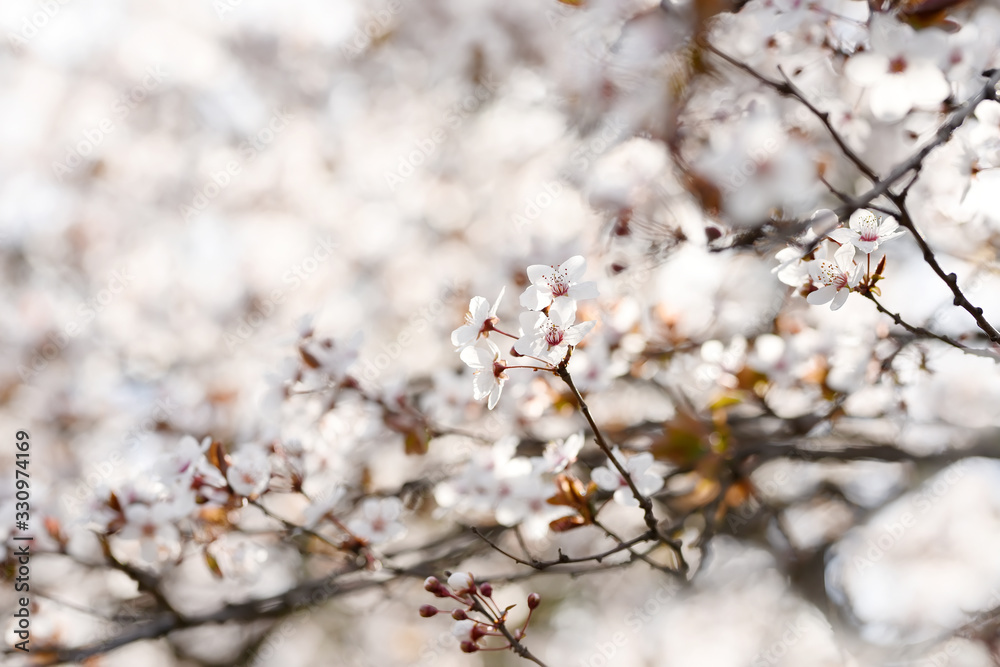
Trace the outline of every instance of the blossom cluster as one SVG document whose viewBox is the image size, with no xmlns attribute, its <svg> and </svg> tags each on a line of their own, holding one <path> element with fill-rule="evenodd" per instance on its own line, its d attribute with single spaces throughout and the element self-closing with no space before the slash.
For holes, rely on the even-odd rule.
<svg viewBox="0 0 1000 667">
<path fill-rule="evenodd" d="M 532 614 L 542 601 L 538 593 L 530 593 L 527 598 L 528 614 L 520 627 L 510 630 L 506 628 L 509 613 L 514 605 L 501 609 L 493 598 L 493 586 L 487 582 L 477 582 L 471 572 L 456 572 L 449 575 L 446 585 L 435 577 L 428 577 L 424 583 L 424 589 L 439 598 L 452 600 L 462 605 L 449 611 L 427 604 L 421 606 L 419 612 L 422 617 L 429 618 L 441 613 L 448 613 L 455 621 L 452 632 L 459 640 L 461 650 L 466 653 L 473 653 L 486 648 L 482 642 L 489 637 L 502 638 L 506 644 L 489 650 L 512 648 L 525 636 Z"/>
<path fill-rule="evenodd" d="M 474 370 L 474 397 L 478 400 L 487 397 L 489 410 L 495 408 L 507 378 L 505 371 L 510 368 L 552 369 L 566 357 L 572 347 L 577 346 L 596 323 L 592 321 L 575 324 L 578 300 L 597 298 L 598 294 L 595 282 L 580 282 L 586 271 L 586 262 L 582 256 L 574 256 L 557 266 L 532 265 L 526 270 L 530 284 L 520 296 L 520 304 L 528 310 L 519 316 L 521 334 L 514 335 L 498 328 L 499 320 L 496 313 L 504 293 L 503 288 L 492 306 L 484 297 L 476 296 L 471 299 L 465 323 L 451 334 L 452 343 L 460 350 L 461 359 Z M 515 339 L 512 354 L 541 362 L 544 366 L 512 366 L 502 360 L 502 352 L 490 337 L 490 332 Z"/>
<path fill-rule="evenodd" d="M 789 247 L 779 251 L 776 257 L 780 263 L 774 270 L 783 283 L 802 290 L 810 304 L 821 305 L 829 303 L 832 310 L 837 310 L 843 306 L 852 291 L 861 291 L 866 294 L 881 294 L 876 284 L 881 279 L 885 264 L 885 252 L 879 246 L 904 234 L 893 217 L 886 217 L 880 221 L 873 211 L 862 209 L 851 214 L 848 227 L 838 227 L 827 232 L 815 251 L 803 256 L 797 247 Z M 818 220 L 828 219 L 834 215 L 831 211 L 821 211 L 813 217 Z M 812 239 L 816 239 L 816 233 L 810 229 Z M 855 260 L 859 252 L 862 261 Z"/>
</svg>

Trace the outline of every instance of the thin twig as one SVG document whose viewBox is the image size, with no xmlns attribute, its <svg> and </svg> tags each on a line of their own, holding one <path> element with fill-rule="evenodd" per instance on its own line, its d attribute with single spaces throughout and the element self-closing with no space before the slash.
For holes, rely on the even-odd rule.
<svg viewBox="0 0 1000 667">
<path fill-rule="evenodd" d="M 556 369 L 556 373 L 570 389 L 590 427 L 595 436 L 597 444 L 612 463 L 628 486 L 631 492 L 643 510 L 645 523 L 651 531 L 657 532 L 657 522 L 650 499 L 643 495 L 636 486 L 630 474 L 618 459 L 613 454 L 591 413 L 588 406 L 573 381 L 568 369 L 568 363 L 572 353 L 572 346 Z"/>
<path fill-rule="evenodd" d="M 503 619 L 490 612 L 486 606 L 478 599 L 472 595 L 473 608 L 492 620 L 496 628 L 500 631 L 510 644 L 510 648 L 520 657 L 535 663 L 543 667 L 547 667 L 545 663 L 531 653 L 529 649 L 520 642 L 507 628 Z"/>
<path fill-rule="evenodd" d="M 935 339 L 961 350 L 966 353 L 992 359 L 1000 363 L 1000 355 L 990 350 L 982 348 L 972 348 L 946 335 L 936 333 L 922 327 L 912 325 L 903 320 L 900 315 L 887 309 L 870 293 L 863 293 L 864 296 L 873 302 L 879 311 L 891 317 L 895 323 L 916 336 Z"/>
<path fill-rule="evenodd" d="M 618 542 L 616 546 L 600 553 L 577 557 L 570 557 L 560 552 L 560 557 L 554 560 L 522 559 L 508 552 L 487 537 L 477 528 L 473 527 L 471 531 L 498 552 L 517 563 L 531 567 L 537 570 L 544 570 L 559 565 L 595 561 L 599 563 L 605 558 L 614 554 L 624 551 L 637 544 L 659 539 L 658 533 L 651 530 L 626 541 L 619 540 L 617 536 L 609 535 Z"/>
</svg>

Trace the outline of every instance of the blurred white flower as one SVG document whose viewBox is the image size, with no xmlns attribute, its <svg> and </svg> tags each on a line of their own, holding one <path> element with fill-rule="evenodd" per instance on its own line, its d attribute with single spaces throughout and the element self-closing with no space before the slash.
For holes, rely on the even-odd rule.
<svg viewBox="0 0 1000 667">
<path fill-rule="evenodd" d="M 304 509 L 304 525 L 308 528 L 314 528 L 330 513 L 335 511 L 339 502 L 341 501 L 345 494 L 345 489 L 341 486 L 336 486 L 318 498 L 314 498 L 312 503 Z"/>
<path fill-rule="evenodd" d="M 268 454 L 257 446 L 249 445 L 244 447 L 232 456 L 232 462 L 226 472 L 226 479 L 236 494 L 247 497 L 253 497 L 263 492 L 267 487 L 270 480 L 271 468 Z"/>
<path fill-rule="evenodd" d="M 555 473 L 561 472 L 577 460 L 577 457 L 585 442 L 583 434 L 578 433 L 568 436 L 565 440 L 551 441 L 546 446 L 543 456 L 546 472 Z"/>
<path fill-rule="evenodd" d="M 169 450 L 155 461 L 153 472 L 164 479 L 172 479 L 179 477 L 190 481 L 201 467 L 199 463 L 204 460 L 204 455 L 211 443 L 211 438 L 206 436 L 200 444 L 193 436 L 187 435 L 181 438 L 174 449 Z"/>
<path fill-rule="evenodd" d="M 366 498 L 361 504 L 361 516 L 351 520 L 348 527 L 354 535 L 364 540 L 371 545 L 377 545 L 387 543 L 403 537 L 407 531 L 404 525 L 398 521 L 402 511 L 402 502 L 396 497 L 381 498 Z"/>
<path fill-rule="evenodd" d="M 871 36 L 872 50 L 855 54 L 845 64 L 845 75 L 855 83 L 869 90 L 869 102 L 873 116 L 880 121 L 891 122 L 900 120 L 915 108 L 934 110 L 947 98 L 951 90 L 943 73 L 935 62 L 944 51 L 946 45 L 942 37 L 932 30 L 919 32 L 893 18 L 876 13 L 871 20 Z"/>
<path fill-rule="evenodd" d="M 655 463 L 652 453 L 643 452 L 625 459 L 619 449 L 615 447 L 612 451 L 614 458 L 620 462 L 628 473 L 639 492 L 644 496 L 648 496 L 660 490 L 664 484 L 663 477 L 650 471 L 650 467 Z M 635 507 L 639 505 L 638 501 L 634 496 L 626 481 L 609 460 L 609 465 L 596 468 L 591 472 L 591 479 L 602 490 L 614 492 L 614 500 L 621 505 Z"/>
<path fill-rule="evenodd" d="M 123 540 L 139 540 L 142 558 L 148 562 L 156 562 L 162 558 L 170 558 L 178 554 L 180 549 L 180 533 L 174 522 L 187 516 L 194 507 L 194 502 L 186 503 L 178 497 L 172 500 L 166 499 L 148 504 L 136 502 L 126 505 L 123 509 L 125 525 L 117 535 Z"/>
<path fill-rule="evenodd" d="M 530 310 L 540 310 L 554 303 L 564 303 L 575 312 L 576 302 L 585 299 L 597 298 L 598 294 L 596 282 L 580 282 L 586 271 L 586 260 L 577 254 L 558 266 L 532 265 L 527 268 L 527 275 L 532 284 L 522 294 L 520 298 L 521 305 Z"/>
<path fill-rule="evenodd" d="M 491 307 L 489 303 L 484 297 L 476 296 L 470 300 L 469 310 L 465 317 L 466 324 L 453 331 L 451 335 L 452 344 L 462 349 L 474 343 L 481 336 L 487 336 L 497 322 L 496 313 L 506 288 L 502 288 L 496 300 Z"/>
</svg>

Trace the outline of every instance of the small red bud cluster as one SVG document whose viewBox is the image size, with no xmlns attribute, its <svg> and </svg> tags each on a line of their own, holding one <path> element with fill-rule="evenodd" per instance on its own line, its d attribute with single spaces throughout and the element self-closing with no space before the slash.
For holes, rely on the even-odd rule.
<svg viewBox="0 0 1000 667">
<path fill-rule="evenodd" d="M 450 573 L 446 584 L 432 576 L 425 580 L 424 589 L 439 598 L 450 598 L 463 606 L 448 611 L 425 603 L 418 609 L 421 616 L 427 618 L 443 613 L 449 613 L 456 622 L 452 632 L 460 639 L 460 649 L 467 654 L 483 650 L 505 650 L 513 647 L 512 641 L 517 642 L 524 637 L 533 612 L 539 606 L 541 599 L 537 593 L 532 593 L 527 597 L 528 615 L 522 626 L 511 631 L 506 628 L 505 623 L 509 611 L 514 605 L 501 609 L 493 599 L 493 586 L 487 582 L 477 583 L 472 573 Z M 500 646 L 488 648 L 479 642 L 485 637 L 503 637 L 506 643 Z M 470 612 L 478 614 L 483 620 L 470 617 Z"/>
</svg>

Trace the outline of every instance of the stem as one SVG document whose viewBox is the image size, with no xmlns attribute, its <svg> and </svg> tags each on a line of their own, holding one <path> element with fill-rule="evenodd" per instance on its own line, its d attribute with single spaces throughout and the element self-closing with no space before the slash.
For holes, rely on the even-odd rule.
<svg viewBox="0 0 1000 667">
<path fill-rule="evenodd" d="M 1000 332 L 985 319 L 982 308 L 974 306 L 959 288 L 956 273 L 946 274 L 929 245 L 916 228 L 907 210 L 902 197 L 897 195 L 891 197 L 896 205 L 900 208 L 900 224 L 905 228 L 910 231 L 922 251 L 924 260 L 949 288 L 954 296 L 954 305 L 962 307 L 975 319 L 977 325 L 987 336 L 992 343 L 1000 343 Z"/>
<path fill-rule="evenodd" d="M 473 597 L 473 608 L 492 620 L 494 625 L 502 634 L 506 638 L 510 645 L 510 649 L 522 658 L 533 662 L 542 667 L 548 667 L 545 663 L 531 653 L 529 649 L 520 642 L 507 628 L 502 618 L 493 616 L 485 606 L 477 599 Z"/>
<path fill-rule="evenodd" d="M 556 368 L 556 372 L 569 388 L 573 394 L 596 439 L 597 444 L 612 463 L 629 487 L 634 497 L 638 502 L 644 513 L 644 520 L 648 528 L 658 535 L 657 524 L 651 501 L 638 490 L 630 474 L 613 454 L 604 437 L 590 412 L 589 408 L 574 383 L 568 369 L 568 363 L 574 348 L 570 347 L 566 356 Z"/>
<path fill-rule="evenodd" d="M 985 357 L 992 359 L 996 362 L 1000 362 L 1000 356 L 990 350 L 970 347 L 948 336 L 935 333 L 927 329 L 910 324 L 901 318 L 900 314 L 891 311 L 886 308 L 869 292 L 861 292 L 865 297 L 872 301 L 880 312 L 892 318 L 894 322 L 916 336 L 936 339 L 972 355 Z"/>
<path fill-rule="evenodd" d="M 493 326 L 490 330 L 495 332 L 513 339 L 517 340 L 519 337 L 506 332 L 499 329 Z"/>
</svg>

